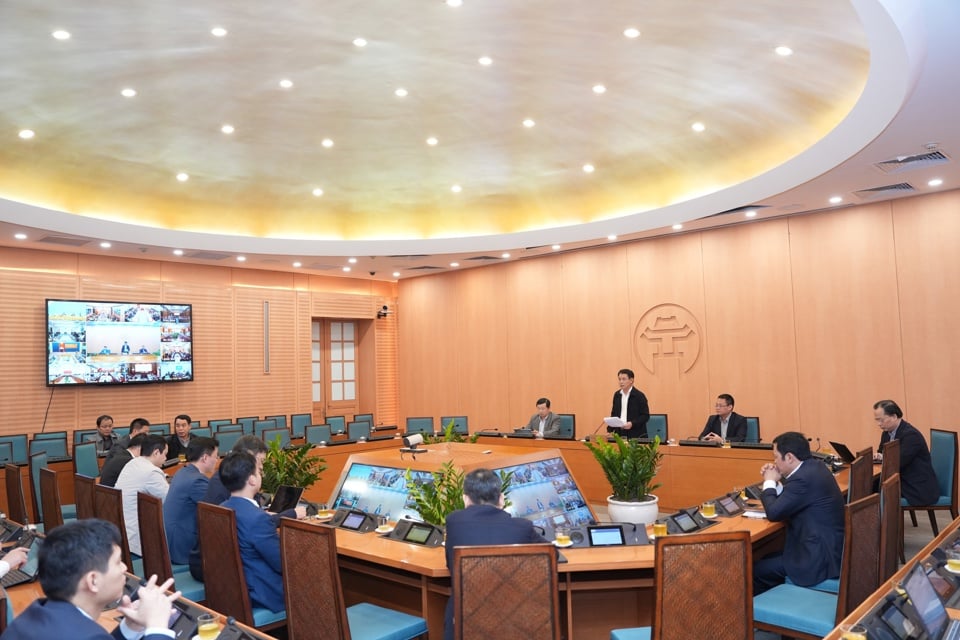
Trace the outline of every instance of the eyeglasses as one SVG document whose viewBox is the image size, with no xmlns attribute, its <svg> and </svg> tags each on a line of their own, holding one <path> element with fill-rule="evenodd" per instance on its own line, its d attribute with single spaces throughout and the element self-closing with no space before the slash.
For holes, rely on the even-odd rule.
<svg viewBox="0 0 960 640">
<path fill-rule="evenodd" d="M 716 403 L 715 408 L 725 408 L 730 406 L 732 405 L 724 404 L 717 404 Z"/>
</svg>

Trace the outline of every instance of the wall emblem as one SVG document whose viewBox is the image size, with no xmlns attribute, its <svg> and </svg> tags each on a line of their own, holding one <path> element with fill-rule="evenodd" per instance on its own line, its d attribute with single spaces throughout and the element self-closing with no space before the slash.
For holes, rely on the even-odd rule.
<svg viewBox="0 0 960 640">
<path fill-rule="evenodd" d="M 677 360 L 678 371 L 682 373 L 688 372 L 695 364 L 701 352 L 703 335 L 699 324 L 693 314 L 682 306 L 671 304 L 662 304 L 653 307 L 643 314 L 634 330 L 634 346 L 635 354 L 645 368 L 652 374 L 657 374 L 658 362 L 670 359 Z"/>
</svg>

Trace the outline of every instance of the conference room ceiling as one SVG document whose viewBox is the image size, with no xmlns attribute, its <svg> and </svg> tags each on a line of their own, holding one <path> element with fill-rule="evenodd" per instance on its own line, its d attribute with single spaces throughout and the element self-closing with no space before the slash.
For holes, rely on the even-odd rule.
<svg viewBox="0 0 960 640">
<path fill-rule="evenodd" d="M 62 0 L 4 0 L 0 7 L 0 245 L 383 279 L 392 279 L 617 242 L 956 188 L 960 172 L 952 158 L 960 144 L 960 130 L 950 120 L 960 104 L 954 61 L 960 58 L 960 4 L 952 0 L 804 0 L 674 0 L 663 2 L 502 1 L 294 0 L 273 5 L 252 2 L 107 0 L 71 4 Z"/>
</svg>

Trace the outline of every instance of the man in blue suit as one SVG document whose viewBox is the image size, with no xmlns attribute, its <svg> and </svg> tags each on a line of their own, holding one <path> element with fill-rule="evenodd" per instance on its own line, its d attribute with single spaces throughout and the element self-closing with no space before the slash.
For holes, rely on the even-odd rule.
<svg viewBox="0 0 960 640">
<path fill-rule="evenodd" d="M 453 574 L 453 549 L 458 546 L 468 546 L 546 542 L 542 536 L 535 530 L 531 521 L 512 516 L 503 510 L 504 500 L 501 490 L 501 477 L 489 469 L 480 468 L 469 472 L 464 479 L 464 497 L 465 509 L 453 512 L 446 517 L 446 530 L 445 551 L 448 570 Z M 453 597 L 447 603 L 444 636 L 445 640 L 452 640 L 454 636 L 453 625 Z"/>
<path fill-rule="evenodd" d="M 216 439 L 205 437 L 195 437 L 190 440 L 186 450 L 187 464 L 173 476 L 163 507 L 164 524 L 171 562 L 175 564 L 187 565 L 189 561 L 190 552 L 197 542 L 197 504 L 204 498 L 209 482 L 209 476 L 216 468 L 218 460 L 218 443 Z"/>
<path fill-rule="evenodd" d="M 72 521 L 49 532 L 39 552 L 39 579 L 46 597 L 38 599 L 12 621 L 2 636 L 3 640 L 32 640 L 60 638 L 74 640 L 164 640 L 175 636 L 167 627 L 172 602 L 180 596 L 180 591 L 169 595 L 164 592 L 173 585 L 172 578 L 159 586 L 154 575 L 139 591 L 139 599 L 132 603 L 129 596 L 124 594 L 126 565 L 121 560 L 119 531 L 113 524 L 97 519 Z M 118 609 L 125 617 L 111 635 L 97 621 L 105 606 L 119 598 L 121 602 Z"/>
<path fill-rule="evenodd" d="M 827 579 L 839 577 L 844 536 L 844 500 L 834 477 L 824 464 L 811 456 L 808 439 L 800 432 L 785 432 L 773 440 L 774 462 L 765 464 L 761 469 L 763 480 L 762 502 L 768 519 L 773 522 L 786 522 L 786 538 L 782 553 L 771 555 L 754 562 L 754 595 L 759 594 L 785 582 L 786 577 L 799 586 L 810 586 Z"/>
<path fill-rule="evenodd" d="M 235 510 L 241 559 L 252 604 L 276 612 L 284 611 L 285 606 L 282 579 L 282 569 L 279 537 L 273 519 L 259 507 L 254 498 L 261 487 L 261 474 L 254 455 L 244 452 L 231 452 L 221 462 L 219 470 L 220 478 L 225 488 L 231 492 L 231 497 L 220 505 Z"/>
</svg>

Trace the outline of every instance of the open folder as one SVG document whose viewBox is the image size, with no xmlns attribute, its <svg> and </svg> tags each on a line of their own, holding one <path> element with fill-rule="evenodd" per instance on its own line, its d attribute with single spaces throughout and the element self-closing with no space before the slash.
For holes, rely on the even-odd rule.
<svg viewBox="0 0 960 640">
<path fill-rule="evenodd" d="M 606 426 L 621 429 L 625 427 L 626 423 L 618 417 L 605 417 L 603 420 Z"/>
</svg>

